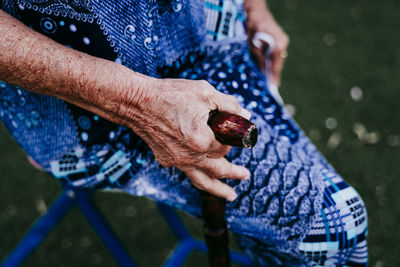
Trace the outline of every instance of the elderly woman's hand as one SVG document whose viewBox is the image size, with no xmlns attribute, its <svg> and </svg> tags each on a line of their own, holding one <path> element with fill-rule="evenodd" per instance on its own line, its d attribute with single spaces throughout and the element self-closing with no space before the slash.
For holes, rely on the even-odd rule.
<svg viewBox="0 0 400 267">
<path fill-rule="evenodd" d="M 220 178 L 248 179 L 250 174 L 246 168 L 229 163 L 224 157 L 229 151 L 231 147 L 223 145 L 217 141 L 211 129 L 207 124 L 210 111 L 216 109 L 240 115 L 249 119 L 251 114 L 242 108 L 234 97 L 220 93 L 206 81 L 194 81 L 182 79 L 154 79 L 148 85 L 148 100 L 137 105 L 142 106 L 141 119 L 129 122 L 129 99 L 125 102 L 127 106 L 122 109 L 126 111 L 124 117 L 128 118 L 126 124 L 145 140 L 152 150 L 159 163 L 166 167 L 175 166 L 186 173 L 196 187 L 231 201 L 236 198 L 236 193 L 232 188 L 219 180 Z"/>
<path fill-rule="evenodd" d="M 278 24 L 267 8 L 264 0 L 245 0 L 245 6 L 247 14 L 247 18 L 246 22 L 248 38 L 251 52 L 255 57 L 260 67 L 264 72 L 266 68 L 265 61 L 265 50 L 255 47 L 252 42 L 254 35 L 258 32 L 266 33 L 272 36 L 275 42 L 275 47 L 270 55 L 271 65 L 272 83 L 278 86 L 280 82 L 281 71 L 283 67 L 284 61 L 287 55 L 287 49 L 289 42 L 289 38 L 287 35 Z"/>
<path fill-rule="evenodd" d="M 230 163 L 223 157 L 229 152 L 230 147 L 219 143 L 207 123 L 210 111 L 217 109 L 239 115 L 249 119 L 251 114 L 241 107 L 235 97 L 220 93 L 206 81 L 197 81 L 182 79 L 157 79 L 136 73 L 120 65 L 110 62 L 97 73 L 92 73 L 89 77 L 96 77 L 96 88 L 84 99 L 91 99 L 90 105 L 80 102 L 76 103 L 118 124 L 123 124 L 130 128 L 148 144 L 160 164 L 166 167 L 174 166 L 186 173 L 196 187 L 233 202 L 236 197 L 235 190 L 218 179 L 224 178 L 239 179 L 248 179 L 250 175 L 249 171 L 244 167 Z M 82 88 L 80 95 L 82 96 L 82 91 L 88 91 Z"/>
</svg>

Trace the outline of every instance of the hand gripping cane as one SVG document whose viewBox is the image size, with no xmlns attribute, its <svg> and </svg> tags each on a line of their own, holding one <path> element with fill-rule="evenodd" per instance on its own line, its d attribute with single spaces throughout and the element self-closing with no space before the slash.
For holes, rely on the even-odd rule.
<svg viewBox="0 0 400 267">
<path fill-rule="evenodd" d="M 202 203 L 202 211 L 204 222 L 204 230 L 205 238 L 208 249 L 209 262 L 211 267 L 224 267 L 230 265 L 230 257 L 228 243 L 228 232 L 225 217 L 225 200 L 210 194 L 204 191 L 200 191 Z M 247 148 L 251 148 L 256 144 L 258 135 L 257 127 L 252 123 L 243 117 L 225 112 L 211 111 L 208 123 L 214 133 L 217 140 L 223 144 L 233 146 L 238 146 Z"/>
</svg>

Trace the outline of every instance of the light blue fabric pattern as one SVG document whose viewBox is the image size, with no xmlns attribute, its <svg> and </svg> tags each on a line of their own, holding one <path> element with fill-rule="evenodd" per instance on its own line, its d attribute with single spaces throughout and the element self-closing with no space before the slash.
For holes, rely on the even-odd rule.
<svg viewBox="0 0 400 267">
<path fill-rule="evenodd" d="M 340 177 L 320 154 L 291 118 L 273 98 L 268 90 L 265 78 L 252 60 L 246 43 L 227 39 L 223 42 L 211 43 L 206 37 L 206 21 L 210 21 L 202 1 L 165 0 L 111 1 L 86 1 L 21 0 L 3 2 L 1 7 L 34 29 L 61 43 L 82 51 L 123 64 L 132 69 L 151 76 L 207 80 L 219 91 L 236 96 L 243 107 L 251 111 L 253 120 L 260 130 L 259 141 L 252 150 L 233 148 L 227 158 L 234 163 L 245 166 L 251 171 L 250 181 L 227 181 L 238 193 L 237 200 L 227 205 L 226 216 L 229 229 L 236 234 L 239 242 L 258 266 L 273 265 L 297 266 L 312 265 L 312 261 L 323 262 L 308 258 L 302 244 L 309 236 L 315 220 L 319 220 L 327 187 L 325 183 L 327 173 Z M 118 188 L 134 195 L 145 196 L 168 204 L 197 216 L 201 216 L 199 194 L 188 178 L 176 168 L 165 168 L 159 165 L 148 146 L 129 129 L 111 123 L 96 115 L 54 98 L 35 94 L 5 83 L 0 83 L 0 118 L 25 151 L 57 179 L 79 187 L 102 188 Z M 365 225 L 358 233 L 364 235 Z M 350 232 L 355 229 L 347 227 Z"/>
</svg>

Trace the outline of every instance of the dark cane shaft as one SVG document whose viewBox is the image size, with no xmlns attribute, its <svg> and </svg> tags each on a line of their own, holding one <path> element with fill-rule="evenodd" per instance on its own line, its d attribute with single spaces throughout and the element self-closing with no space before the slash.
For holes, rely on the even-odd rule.
<svg viewBox="0 0 400 267">
<path fill-rule="evenodd" d="M 209 252 L 209 262 L 211 267 L 225 267 L 230 266 L 230 259 L 228 241 L 228 232 L 225 217 L 225 200 L 210 194 L 204 191 L 200 191 L 202 200 L 202 210 L 204 222 L 204 231 L 206 242 Z M 254 146 L 257 141 L 258 134 L 256 126 L 249 121 L 237 115 L 224 112 L 212 111 L 210 115 L 208 123 L 215 135 L 217 140 L 223 144 L 234 146 L 238 146 L 250 148 Z"/>
</svg>

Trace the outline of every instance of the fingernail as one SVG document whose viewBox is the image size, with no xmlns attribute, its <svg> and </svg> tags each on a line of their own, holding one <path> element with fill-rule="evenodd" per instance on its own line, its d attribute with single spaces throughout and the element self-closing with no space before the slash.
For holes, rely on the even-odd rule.
<svg viewBox="0 0 400 267">
<path fill-rule="evenodd" d="M 241 116 L 249 120 L 251 118 L 251 114 L 248 110 L 244 109 L 242 109 L 240 113 Z"/>
<path fill-rule="evenodd" d="M 243 171 L 242 172 L 243 176 L 243 180 L 248 180 L 250 177 L 250 171 L 248 169 L 244 168 L 242 169 Z"/>
<path fill-rule="evenodd" d="M 227 199 L 229 202 L 233 202 L 237 197 L 236 193 L 232 194 L 230 194 L 227 198 Z"/>
</svg>

